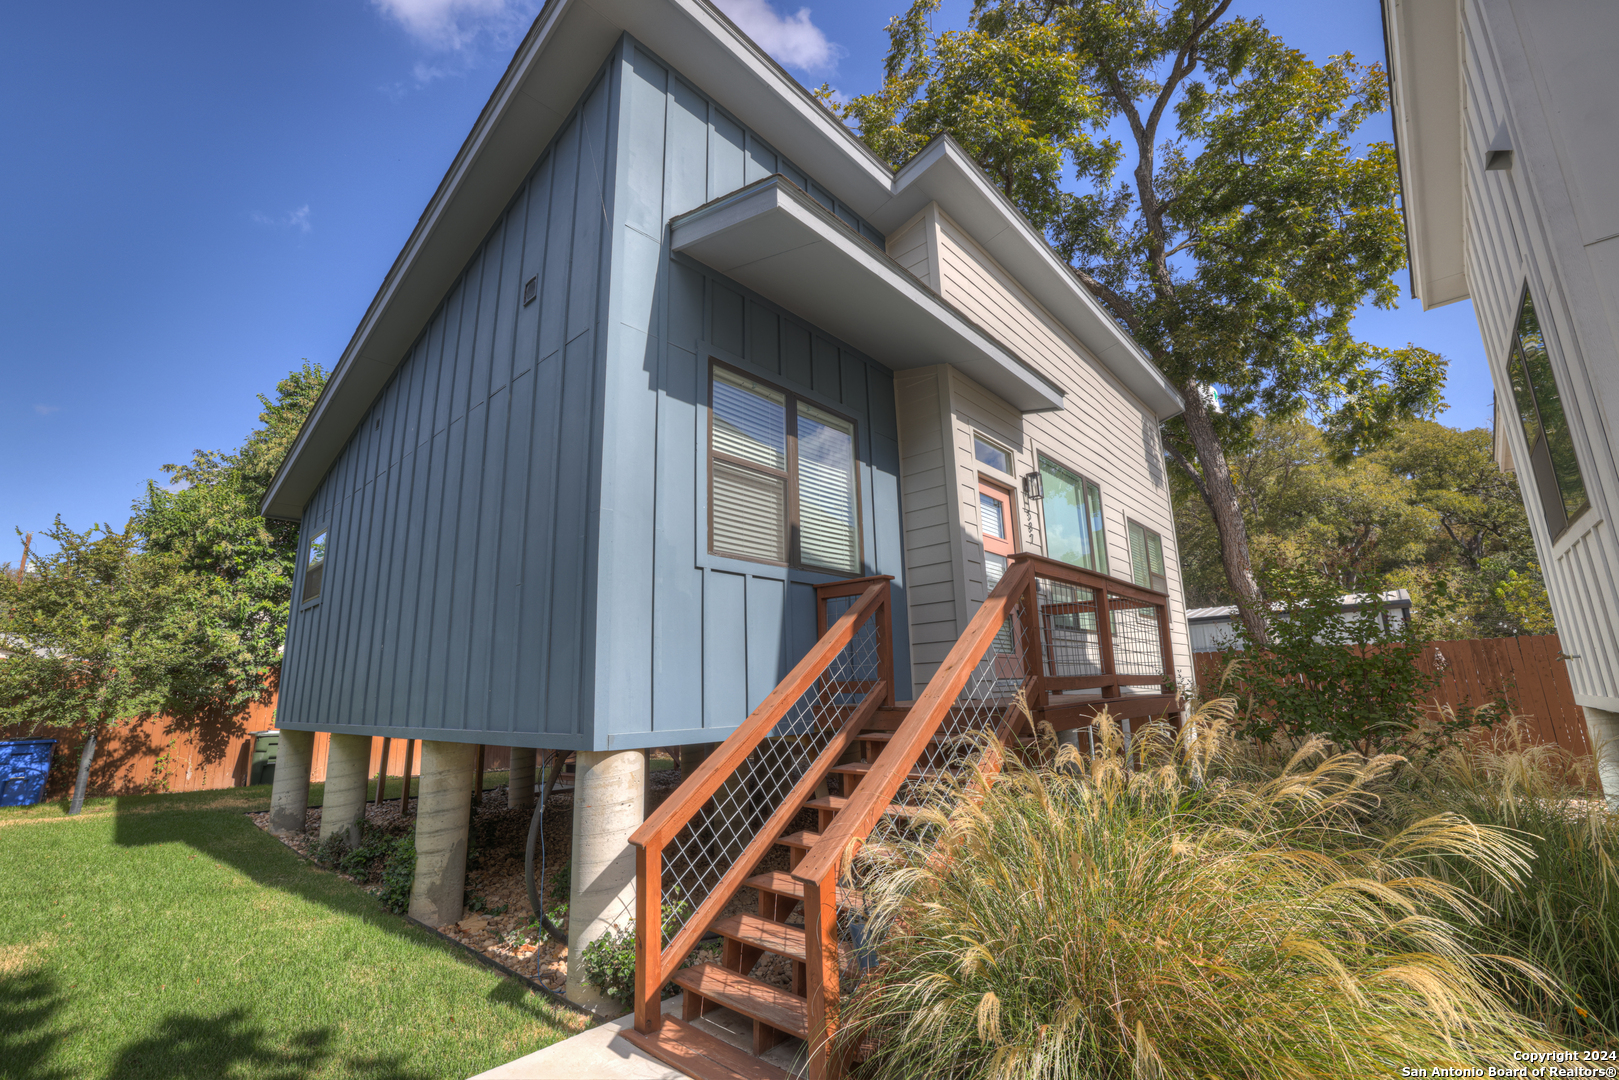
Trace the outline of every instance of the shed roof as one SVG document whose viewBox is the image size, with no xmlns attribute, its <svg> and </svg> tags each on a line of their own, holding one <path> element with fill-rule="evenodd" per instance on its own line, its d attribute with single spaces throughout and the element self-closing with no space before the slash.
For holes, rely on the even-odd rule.
<svg viewBox="0 0 1619 1080">
<path fill-rule="evenodd" d="M 898 171 L 893 171 L 707 0 L 547 0 L 370 304 L 263 500 L 261 511 L 269 517 L 297 519 L 355 427 L 404 357 L 442 298 L 599 68 L 601 60 L 624 32 L 656 49 L 660 56 L 793 160 L 814 164 L 815 180 L 884 233 L 902 224 L 930 201 L 937 201 L 1161 420 L 1181 411 L 1181 398 L 1144 353 L 1077 280 L 1040 234 L 986 178 L 954 140 L 938 138 Z"/>
<path fill-rule="evenodd" d="M 1238 609 L 1233 605 L 1188 609 L 1187 618 L 1189 623 L 1227 620 L 1235 617 Z M 1397 589 L 1379 593 L 1379 599 L 1385 607 L 1411 607 L 1409 590 Z M 1359 609 L 1367 603 L 1367 594 L 1348 594 L 1340 597 L 1341 606 L 1347 611 Z"/>
</svg>

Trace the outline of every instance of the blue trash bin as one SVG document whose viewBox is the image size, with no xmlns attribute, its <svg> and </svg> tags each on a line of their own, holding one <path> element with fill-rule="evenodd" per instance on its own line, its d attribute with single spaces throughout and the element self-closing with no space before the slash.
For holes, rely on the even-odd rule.
<svg viewBox="0 0 1619 1080">
<path fill-rule="evenodd" d="M 0 807 L 32 806 L 42 801 L 57 741 L 53 739 L 0 740 Z"/>
</svg>

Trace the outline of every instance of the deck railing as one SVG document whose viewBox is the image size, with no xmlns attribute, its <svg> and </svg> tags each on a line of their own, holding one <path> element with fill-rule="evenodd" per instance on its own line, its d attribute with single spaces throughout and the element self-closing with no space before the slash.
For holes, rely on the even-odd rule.
<svg viewBox="0 0 1619 1080">
<path fill-rule="evenodd" d="M 843 581 L 817 587 L 819 641 L 749 716 L 629 838 L 637 850 L 635 1026 L 646 1034 L 660 1027 L 660 990 L 791 820 L 881 706 L 893 704 L 893 682 L 889 576 Z"/>
<path fill-rule="evenodd" d="M 851 912 L 839 908 L 839 891 L 858 851 L 877 830 L 905 827 L 895 800 L 906 788 L 916 802 L 928 798 L 929 777 L 946 769 L 954 745 L 992 731 L 1000 744 L 1012 737 L 1023 718 L 1016 700 L 1020 689 L 1031 708 L 1048 711 L 1056 694 L 1060 705 L 1077 705 L 1063 726 L 1075 726 L 1085 704 L 1121 698 L 1122 688 L 1159 685 L 1174 674 L 1166 596 L 1102 575 L 1034 555 L 1017 555 L 821 839 L 791 873 L 804 887 L 810 1080 L 835 1080 L 843 1066 L 833 1048 L 839 1002 L 858 976 L 859 950 L 851 947 Z M 981 761 L 988 773 L 999 768 L 998 754 Z"/>
</svg>

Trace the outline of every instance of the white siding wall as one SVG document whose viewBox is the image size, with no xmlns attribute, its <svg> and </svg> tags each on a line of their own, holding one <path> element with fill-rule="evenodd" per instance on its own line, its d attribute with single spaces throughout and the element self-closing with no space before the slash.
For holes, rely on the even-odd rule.
<svg viewBox="0 0 1619 1080">
<path fill-rule="evenodd" d="M 1619 5 L 1601 0 L 1466 0 L 1461 4 L 1466 253 L 1469 288 L 1494 380 L 1502 425 L 1497 432 L 1515 462 L 1528 460 L 1504 368 L 1522 289 L 1527 285 L 1541 320 L 1564 407 L 1573 430 L 1591 507 L 1558 538 L 1546 531 L 1529 470 L 1519 472 L 1564 651 L 1581 657 L 1566 664 L 1579 702 L 1619 711 L 1619 552 L 1606 522 L 1617 494 L 1614 453 L 1604 413 L 1619 407 L 1619 131 L 1611 106 L 1619 96 L 1619 66 L 1612 63 L 1611 46 L 1619 37 Z M 1485 152 L 1504 129 L 1515 154 L 1511 170 L 1483 171 Z"/>
<path fill-rule="evenodd" d="M 951 367 L 896 376 L 902 458 L 907 475 L 917 461 L 918 496 L 933 500 L 933 428 L 920 424 L 937 406 L 953 464 L 952 497 L 947 520 L 953 530 L 952 569 L 956 586 L 954 630 L 958 633 L 987 594 L 977 507 L 977 487 L 982 468 L 973 455 L 974 430 L 1016 453 L 1016 474 L 992 478 L 1011 484 L 1020 549 L 1044 554 L 1040 505 L 1023 500 L 1016 480 L 1035 469 L 1041 453 L 1096 482 L 1102 490 L 1110 571 L 1127 578 L 1129 562 L 1126 516 L 1163 534 L 1176 664 L 1182 679 L 1193 675 L 1169 489 L 1158 438 L 1157 419 L 935 204 L 890 238 L 889 255 L 1068 392 L 1063 412 L 1023 414 Z M 943 610 L 917 604 L 914 585 L 911 605 L 917 691 L 945 654 L 922 644 L 923 625 L 943 630 L 945 621 L 925 622 Z M 915 583 L 918 569 L 913 552 L 942 553 L 928 536 L 907 542 L 908 574 Z M 908 538 L 913 506 L 908 486 L 905 490 Z M 916 431 L 918 451 L 908 447 L 909 430 Z M 933 528 L 933 518 L 923 514 L 921 528 Z"/>
</svg>

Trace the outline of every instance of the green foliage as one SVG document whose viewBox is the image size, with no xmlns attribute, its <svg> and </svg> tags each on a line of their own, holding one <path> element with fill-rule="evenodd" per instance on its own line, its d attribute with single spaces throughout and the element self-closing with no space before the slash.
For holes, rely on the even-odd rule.
<svg viewBox="0 0 1619 1080">
<path fill-rule="evenodd" d="M 1345 614 L 1335 582 L 1295 573 L 1273 575 L 1266 591 L 1273 599 L 1268 644 L 1257 645 L 1240 623 L 1236 626 L 1243 651 L 1233 685 L 1243 705 L 1243 734 L 1267 744 L 1280 738 L 1298 745 L 1313 736 L 1369 756 L 1401 738 L 1421 721 L 1427 694 L 1439 677 L 1417 666 L 1427 641 L 1416 625 L 1385 617 L 1378 582 L 1367 582 L 1364 595 L 1373 601 Z M 1471 726 L 1476 718 L 1451 714 L 1445 722 L 1459 729 Z"/>
<path fill-rule="evenodd" d="M 1376 578 L 1410 591 L 1425 633 L 1432 641 L 1552 632 L 1551 615 L 1516 479 L 1494 465 L 1491 434 L 1485 429 L 1458 430 L 1424 420 L 1401 424 L 1385 447 L 1346 462 L 1336 460 L 1319 428 L 1305 420 L 1260 420 L 1244 449 L 1230 456 L 1231 475 L 1246 522 L 1255 563 L 1260 569 L 1314 573 L 1337 580 L 1341 592 L 1359 591 L 1364 581 Z M 1185 476 L 1172 472 L 1177 529 L 1188 603 L 1199 606 L 1230 603 L 1233 598 L 1222 567 L 1219 537 L 1209 510 Z"/>
<path fill-rule="evenodd" d="M 318 864 L 337 870 L 363 884 L 368 883 L 373 876 L 379 876 L 381 887 L 379 898 L 393 913 L 404 914 L 408 909 L 416 859 L 413 831 L 397 837 L 363 820 L 359 823 L 361 836 L 359 845 L 351 848 L 345 831 L 338 831 L 315 849 L 314 858 Z"/>
<path fill-rule="evenodd" d="M 168 488 L 149 480 L 145 495 L 135 503 L 131 525 L 146 552 L 172 557 L 182 569 L 207 583 L 218 629 L 214 655 L 214 677 L 188 713 L 211 705 L 229 714 L 264 696 L 279 666 L 281 648 L 285 638 L 298 541 L 298 523 L 261 518 L 258 507 L 300 427 L 324 387 L 326 374 L 319 366 L 307 363 L 277 383 L 274 399 L 260 394 L 259 424 L 235 451 L 196 451 L 189 463 L 164 465 Z"/>
<path fill-rule="evenodd" d="M 1442 813 L 1455 813 L 1484 827 L 1513 831 L 1531 852 L 1533 873 L 1517 888 L 1493 881 L 1465 861 L 1435 860 L 1435 873 L 1474 892 L 1489 905 L 1473 934 L 1479 948 L 1530 960 L 1554 977 L 1552 991 L 1525 982 L 1516 987 L 1520 1006 L 1551 1029 L 1593 1045 L 1619 1049 L 1619 814 L 1606 811 L 1594 793 L 1595 762 L 1534 737 L 1527 718 L 1516 716 L 1487 735 L 1451 740 L 1437 756 L 1414 761 L 1391 803 L 1403 823 Z"/>
<path fill-rule="evenodd" d="M 580 957 L 585 979 L 607 996 L 626 1003 L 634 998 L 636 961 L 636 924 L 632 918 L 627 924 L 612 928 L 584 947 Z M 682 897 L 677 885 L 671 889 L 669 900 L 664 903 L 662 933 L 664 942 L 673 937 L 691 911 L 691 904 Z M 677 992 L 673 984 L 664 986 L 661 997 L 668 998 Z M 681 966 L 685 967 L 701 961 L 694 951 Z"/>
<path fill-rule="evenodd" d="M 1091 760 L 1062 745 L 1051 770 L 1021 765 L 1015 756 L 981 802 L 954 798 L 932 819 L 933 831 L 866 848 L 856 863 L 870 877 L 864 893 L 881 958 L 842 1009 L 844 1046 L 869 1040 L 876 1048 L 863 1077 L 1243 1077 L 1257 1080 L 1384 1075 L 1392 1061 L 1497 1066 L 1518 1050 L 1555 1049 L 1499 995 L 1500 976 L 1524 970 L 1471 950 L 1456 925 L 1475 922 L 1481 906 L 1467 891 L 1423 872 L 1429 858 L 1443 854 L 1508 887 L 1526 870 L 1523 844 L 1510 834 L 1443 815 L 1420 820 L 1386 838 L 1355 829 L 1377 804 L 1367 789 L 1386 775 L 1392 761 L 1324 755 L 1315 741 L 1274 777 L 1259 775 L 1236 757 L 1225 726 L 1231 703 L 1214 702 L 1179 735 L 1157 724 L 1128 745 L 1110 719 L 1101 721 L 1102 751 Z"/>
<path fill-rule="evenodd" d="M 22 580 L 0 574 L 0 639 L 9 655 L 0 660 L 0 725 L 78 727 L 87 731 L 184 707 L 212 686 L 211 662 L 219 643 L 218 609 L 206 584 L 171 555 L 142 553 L 134 530 L 114 531 L 106 525 L 75 533 L 58 518 L 43 537 L 55 543 L 55 553 L 35 556 Z"/>
</svg>

